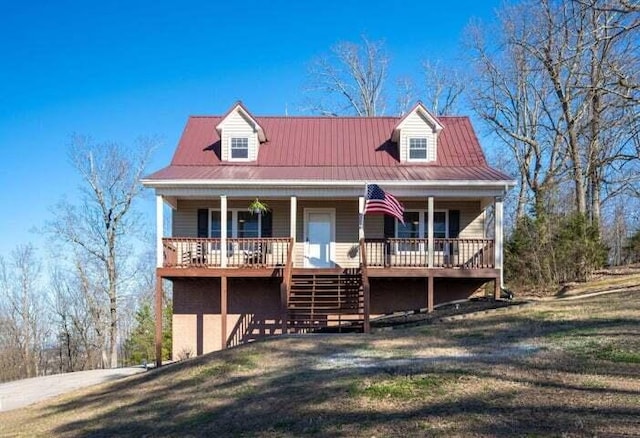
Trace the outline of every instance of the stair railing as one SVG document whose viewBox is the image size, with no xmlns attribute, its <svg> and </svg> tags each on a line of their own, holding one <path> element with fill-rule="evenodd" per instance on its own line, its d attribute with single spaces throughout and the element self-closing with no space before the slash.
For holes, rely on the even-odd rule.
<svg viewBox="0 0 640 438">
<path fill-rule="evenodd" d="M 281 286 L 280 285 L 281 290 L 282 316 L 281 315 L 282 323 L 282 333 L 285 334 L 288 330 L 288 308 L 290 296 L 290 289 L 293 266 L 293 251 L 295 243 L 293 238 L 289 238 L 285 267 L 284 267 Z"/>
<path fill-rule="evenodd" d="M 370 333 L 370 287 L 367 269 L 368 271 L 366 248 L 364 237 L 359 240 L 360 258 L 361 262 L 360 267 L 363 289 L 363 302 L 364 320 L 363 329 L 364 333 Z"/>
</svg>

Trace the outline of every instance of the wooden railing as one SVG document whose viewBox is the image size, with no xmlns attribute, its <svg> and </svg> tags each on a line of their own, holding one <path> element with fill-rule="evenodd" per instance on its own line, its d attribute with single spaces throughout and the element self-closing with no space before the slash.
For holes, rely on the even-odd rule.
<svg viewBox="0 0 640 438">
<path fill-rule="evenodd" d="M 367 262 L 369 267 L 429 267 L 428 239 L 390 238 L 388 239 L 365 239 L 363 253 L 367 255 Z M 478 269 L 494 267 L 494 239 L 470 239 L 434 238 L 433 267 L 438 268 L 461 268 Z"/>
<path fill-rule="evenodd" d="M 284 267 L 290 258 L 289 254 L 292 247 L 292 239 L 288 238 L 227 238 L 226 249 L 227 267 L 250 268 L 261 268 Z M 164 267 L 180 267 L 184 268 L 191 267 L 218 268 L 222 266 L 222 257 L 221 238 L 189 238 L 171 237 L 163 238 L 164 256 Z"/>
</svg>

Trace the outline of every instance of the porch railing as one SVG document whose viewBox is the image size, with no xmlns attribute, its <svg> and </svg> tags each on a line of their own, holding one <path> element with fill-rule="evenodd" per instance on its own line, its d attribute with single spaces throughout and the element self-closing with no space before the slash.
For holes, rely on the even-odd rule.
<svg viewBox="0 0 640 438">
<path fill-rule="evenodd" d="M 226 251 L 227 267 L 248 268 L 267 268 L 282 267 L 286 265 L 291 243 L 291 238 L 227 238 L 226 243 L 226 249 L 221 248 L 221 238 L 192 238 L 171 237 L 163 238 L 164 256 L 163 267 L 197 267 L 218 268 L 222 267 L 222 259 L 223 251 Z"/>
<path fill-rule="evenodd" d="M 434 238 L 433 268 L 468 268 L 473 269 L 494 268 L 494 239 L 472 239 Z M 415 238 L 389 238 L 387 239 L 365 239 L 365 245 L 368 267 L 429 267 L 428 240 Z"/>
</svg>

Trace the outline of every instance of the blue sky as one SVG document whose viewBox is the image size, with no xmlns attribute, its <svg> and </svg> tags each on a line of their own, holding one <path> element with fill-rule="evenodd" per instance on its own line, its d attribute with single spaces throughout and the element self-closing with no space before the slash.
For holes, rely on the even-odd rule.
<svg viewBox="0 0 640 438">
<path fill-rule="evenodd" d="M 167 165 L 189 114 L 221 114 L 240 98 L 255 115 L 299 113 L 309 61 L 326 52 L 338 41 L 357 41 L 362 33 L 374 40 L 384 39 L 391 59 L 390 76 L 419 74 L 421 60 L 454 57 L 465 26 L 473 17 L 491 21 L 500 0 L 443 2 L 335 1 L 318 2 L 294 1 L 191 2 L 139 1 L 76 2 L 64 1 L 4 2 L 0 16 L 0 201 L 0 255 L 5 255 L 19 243 L 33 242 L 41 249 L 47 245 L 45 238 L 33 231 L 49 218 L 56 202 L 64 196 L 71 200 L 77 195 L 78 180 L 67 160 L 67 148 L 72 133 L 92 136 L 97 142 L 112 141 L 131 143 L 139 136 L 158 136 L 162 142 L 150 166 L 150 171 Z M 142 207 L 152 223 L 154 204 L 150 199 Z"/>
</svg>

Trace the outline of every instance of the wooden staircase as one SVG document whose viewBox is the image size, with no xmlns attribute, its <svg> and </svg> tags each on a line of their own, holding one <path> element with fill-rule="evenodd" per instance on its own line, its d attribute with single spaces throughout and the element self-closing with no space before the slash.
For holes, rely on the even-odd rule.
<svg viewBox="0 0 640 438">
<path fill-rule="evenodd" d="M 335 331 L 352 330 L 357 329 L 361 330 L 364 319 L 364 301 L 362 277 L 358 270 L 313 269 L 300 269 L 292 272 L 288 305 L 288 332 Z"/>
</svg>

